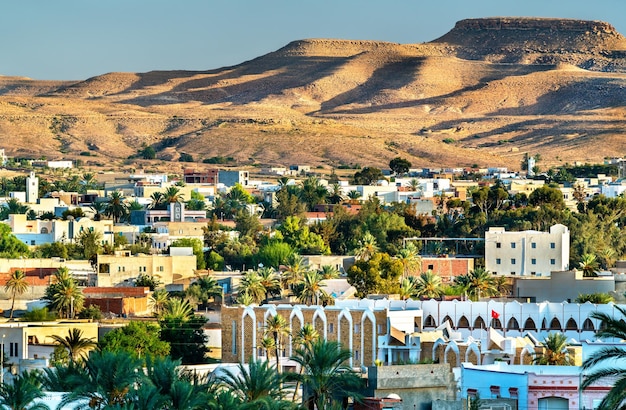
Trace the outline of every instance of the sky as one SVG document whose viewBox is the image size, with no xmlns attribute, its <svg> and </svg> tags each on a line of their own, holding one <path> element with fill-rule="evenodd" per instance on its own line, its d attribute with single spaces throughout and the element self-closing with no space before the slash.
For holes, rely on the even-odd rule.
<svg viewBox="0 0 626 410">
<path fill-rule="evenodd" d="M 208 70 L 238 64 L 279 49 L 292 41 L 310 38 L 324 38 L 386 41 L 405 44 L 426 42 L 441 36 L 453 28 L 456 21 L 468 18 L 509 16 L 571 18 L 606 21 L 626 36 L 626 0 L 324 0 L 8 0 L 0 0 L 0 75 L 28 77 L 41 80 L 81 80 L 110 72 L 145 72 L 155 70 Z"/>
</svg>

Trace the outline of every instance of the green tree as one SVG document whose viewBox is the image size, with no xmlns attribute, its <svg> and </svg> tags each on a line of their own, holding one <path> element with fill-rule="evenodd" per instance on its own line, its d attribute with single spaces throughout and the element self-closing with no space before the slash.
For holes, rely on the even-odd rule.
<svg viewBox="0 0 626 410">
<path fill-rule="evenodd" d="M 441 297 L 444 293 L 444 290 L 441 277 L 428 270 L 428 271 L 421 273 L 419 277 L 415 281 L 415 285 L 414 296 L 421 298 L 432 299 Z"/>
<path fill-rule="evenodd" d="M 626 367 L 622 364 L 626 356 L 626 349 L 620 346 L 609 346 L 601 349 L 595 352 L 584 361 L 582 366 L 583 374 L 585 374 L 581 388 L 586 390 L 596 383 L 605 380 L 613 386 L 609 392 L 602 400 L 597 409 L 604 410 L 623 409 L 626 402 Z M 592 312 L 589 317 L 601 321 L 601 324 L 596 334 L 597 339 L 606 339 L 613 338 L 617 340 L 626 340 L 626 309 L 618 305 L 613 306 L 620 314 L 621 318 L 613 316 L 603 312 Z"/>
<path fill-rule="evenodd" d="M 67 267 L 60 267 L 55 273 L 52 279 L 52 283 L 46 288 L 44 298 L 51 309 L 57 311 L 61 317 L 72 318 L 75 312 L 80 311 L 83 305 L 84 297 L 73 277 L 71 276 Z"/>
<path fill-rule="evenodd" d="M 170 345 L 170 356 L 174 359 L 180 359 L 183 364 L 197 364 L 206 362 L 206 356 L 208 352 L 207 341 L 207 337 L 203 329 L 206 319 L 200 316 L 195 316 L 191 307 L 188 301 L 184 301 L 178 298 L 172 298 L 166 306 L 160 317 L 159 324 L 161 328 L 161 340 L 168 342 Z"/>
<path fill-rule="evenodd" d="M 389 166 L 392 171 L 393 172 L 398 175 L 402 175 L 408 173 L 409 170 L 412 165 L 407 159 L 399 157 L 396 157 L 390 161 Z"/>
<path fill-rule="evenodd" d="M 46 395 L 42 389 L 41 376 L 35 369 L 31 371 L 26 371 L 14 377 L 11 382 L 0 385 L 0 406 L 13 410 L 49 410 L 48 406 L 41 402 L 35 404 L 35 400 L 43 398 Z"/>
<path fill-rule="evenodd" d="M 310 255 L 317 254 L 327 254 L 331 252 L 328 246 L 320 236 L 310 231 L 308 225 L 304 224 L 300 218 L 296 216 L 287 216 L 278 228 L 278 229 L 282 234 L 285 242 L 292 246 L 298 253 Z"/>
<path fill-rule="evenodd" d="M 247 366 L 240 363 L 236 372 L 228 369 L 223 370 L 224 375 L 220 377 L 220 381 L 242 402 L 248 404 L 250 409 L 255 408 L 265 408 L 262 403 L 266 400 L 274 401 L 282 401 L 285 396 L 285 392 L 283 388 L 285 377 L 278 372 L 276 368 L 271 366 L 268 361 L 258 361 L 250 360 Z"/>
<path fill-rule="evenodd" d="M 353 177 L 353 183 L 356 185 L 371 185 L 380 180 L 385 180 L 384 176 L 381 170 L 377 168 L 371 167 L 365 167 L 360 171 L 356 172 Z"/>
<path fill-rule="evenodd" d="M 5 258 L 11 258 L 13 259 L 21 257 L 27 257 L 30 253 L 28 246 L 21 241 L 14 235 L 12 234 L 11 229 L 8 225 L 4 224 L 0 224 L 0 257 Z"/>
<path fill-rule="evenodd" d="M 70 361 L 77 362 L 86 356 L 89 351 L 96 347 L 96 342 L 90 338 L 84 338 L 82 330 L 77 328 L 68 329 L 68 335 L 64 337 L 56 334 L 50 335 L 49 337 L 65 349 L 68 353 Z"/>
<path fill-rule="evenodd" d="M 155 316 L 160 317 L 162 313 L 165 309 L 169 302 L 169 292 L 164 288 L 155 290 L 149 297 L 148 300 L 148 306 L 152 311 Z"/>
<path fill-rule="evenodd" d="M 300 191 L 300 200 L 307 205 L 307 209 L 312 212 L 316 205 L 325 203 L 328 196 L 328 191 L 326 186 L 322 185 L 321 181 L 317 177 L 311 176 L 302 181 L 302 185 Z"/>
<path fill-rule="evenodd" d="M 105 215 L 113 218 L 114 223 L 118 223 L 128 215 L 128 209 L 123 194 L 119 191 L 113 191 L 109 196 L 109 200 L 107 206 L 105 210 Z"/>
<path fill-rule="evenodd" d="M 11 301 L 11 306 L 9 320 L 13 320 L 14 309 L 15 299 L 17 295 L 21 295 L 28 291 L 29 287 L 25 272 L 22 270 L 15 270 L 11 272 L 10 276 L 5 285 L 5 292 L 10 293 L 12 302 Z"/>
<path fill-rule="evenodd" d="M 253 302 L 258 304 L 266 298 L 269 290 L 265 288 L 262 277 L 255 271 L 247 271 L 241 279 L 239 284 L 238 291 L 239 294 L 245 294 L 249 296 Z"/>
<path fill-rule="evenodd" d="M 401 262 L 391 258 L 387 253 L 375 253 L 368 261 L 357 260 L 353 266 L 348 270 L 348 282 L 357 289 L 357 297 L 364 297 L 369 294 L 384 293 L 397 293 L 399 290 L 399 282 L 403 272 L 403 267 Z"/>
<path fill-rule="evenodd" d="M 99 341 L 98 345 L 101 350 L 115 352 L 123 351 L 136 358 L 145 361 L 147 356 L 154 357 L 166 357 L 170 352 L 170 346 L 168 342 L 161 340 L 161 330 L 159 326 L 153 323 L 140 321 L 130 321 L 127 325 L 113 330 L 105 334 L 103 338 Z"/>
<path fill-rule="evenodd" d="M 222 297 L 223 292 L 223 288 L 214 277 L 207 275 L 198 277 L 195 281 L 191 283 L 185 292 L 188 298 L 192 299 L 203 305 L 207 305 L 209 301 L 213 300 L 217 297 Z"/>
<path fill-rule="evenodd" d="M 195 238 L 181 238 L 176 240 L 171 243 L 170 247 L 191 247 L 194 255 L 196 256 L 196 267 L 198 270 L 202 270 L 206 268 L 206 263 L 204 258 L 203 245 L 202 240 Z"/>
<path fill-rule="evenodd" d="M 274 341 L 276 364 L 276 368 L 280 374 L 281 371 L 279 353 L 283 345 L 283 339 L 289 335 L 289 325 L 285 317 L 278 314 L 267 317 L 264 329 L 264 335 L 271 337 Z"/>
<path fill-rule="evenodd" d="M 145 146 L 140 152 L 141 157 L 148 160 L 157 158 L 156 157 L 156 153 L 155 149 L 151 146 Z"/>
<path fill-rule="evenodd" d="M 583 273 L 583 277 L 596 277 L 599 270 L 599 264 L 596 255 L 592 254 L 583 254 L 581 260 L 579 263 L 579 267 Z"/>
<path fill-rule="evenodd" d="M 567 351 L 568 344 L 566 335 L 558 332 L 550 333 L 549 334 L 542 343 L 541 350 L 533 355 L 533 364 L 544 365 L 570 365 L 574 362 L 570 357 Z"/>
<path fill-rule="evenodd" d="M 299 285 L 301 288 L 297 295 L 297 299 L 299 303 L 303 303 L 309 305 L 314 304 L 319 306 L 320 299 L 323 295 L 327 296 L 326 292 L 323 290 L 324 285 L 322 276 L 316 271 L 308 271 L 304 273 L 302 282 Z"/>
<path fill-rule="evenodd" d="M 379 250 L 376 239 L 370 232 L 366 232 L 361 241 L 360 240 L 360 245 L 355 251 L 355 259 L 360 260 L 367 261 Z"/>
<path fill-rule="evenodd" d="M 532 192 L 529 197 L 529 204 L 532 206 L 538 206 L 545 205 L 549 206 L 554 209 L 559 210 L 565 209 L 565 204 L 563 199 L 563 195 L 560 189 L 551 187 L 547 185 L 543 185 Z"/>
<path fill-rule="evenodd" d="M 476 301 L 483 297 L 490 297 L 498 294 L 497 286 L 494 278 L 490 273 L 490 272 L 482 268 L 477 268 L 467 274 L 468 275 L 460 275 L 455 278 L 455 283 L 464 289 L 467 295 L 471 300 Z"/>
<path fill-rule="evenodd" d="M 337 398 L 349 397 L 360 398 L 360 392 L 364 387 L 361 377 L 349 366 L 348 362 L 352 355 L 350 351 L 344 348 L 337 342 L 318 339 L 297 349 L 291 358 L 305 370 L 300 374 L 296 375 L 304 387 L 311 392 L 310 401 L 319 409 L 327 409 L 334 405 Z"/>
<path fill-rule="evenodd" d="M 606 304 L 610 302 L 614 302 L 614 298 L 610 294 L 606 293 L 594 293 L 590 294 L 579 294 L 577 298 L 575 299 L 575 303 L 584 303 L 589 302 L 595 304 Z"/>
<path fill-rule="evenodd" d="M 102 241 L 103 235 L 99 230 L 89 229 L 81 231 L 76 240 L 78 245 L 82 250 L 83 257 L 88 260 L 95 258 L 97 254 L 101 253 L 102 249 Z"/>
<path fill-rule="evenodd" d="M 280 265 L 285 264 L 289 257 L 295 253 L 295 251 L 293 247 L 287 243 L 280 240 L 270 240 L 269 242 L 261 246 L 257 255 L 259 262 L 268 267 L 278 268 Z"/>
</svg>

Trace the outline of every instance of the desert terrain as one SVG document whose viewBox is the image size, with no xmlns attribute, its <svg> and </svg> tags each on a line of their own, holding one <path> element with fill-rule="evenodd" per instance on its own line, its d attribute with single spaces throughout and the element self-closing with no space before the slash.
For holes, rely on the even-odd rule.
<svg viewBox="0 0 626 410">
<path fill-rule="evenodd" d="M 305 164 L 329 169 L 359 165 L 384 167 L 397 155 L 409 159 L 415 167 L 470 166 L 504 166 L 518 170 L 524 153 L 541 155 L 541 169 L 577 161 L 597 163 L 608 157 L 621 157 L 626 151 L 626 39 L 608 23 L 576 20 L 520 18 L 491 18 L 462 20 L 444 36 L 427 43 L 409 44 L 331 39 L 297 40 L 271 53 L 235 66 L 198 72 L 182 71 L 158 71 L 143 73 L 110 73 L 80 81 L 42 81 L 0 76 L 0 146 L 10 156 L 26 158 L 79 159 L 87 166 L 106 169 L 160 169 L 179 170 L 186 166 L 200 166 L 203 160 L 219 156 L 232 158 L 225 166 L 255 166 Z M 139 159 L 136 154 L 148 145 L 158 153 L 155 160 Z M 191 154 L 197 164 L 179 163 L 181 153 Z"/>
</svg>

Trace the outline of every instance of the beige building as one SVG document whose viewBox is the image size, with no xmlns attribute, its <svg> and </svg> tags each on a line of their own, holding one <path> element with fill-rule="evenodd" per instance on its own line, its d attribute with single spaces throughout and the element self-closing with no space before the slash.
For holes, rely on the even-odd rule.
<svg viewBox="0 0 626 410">
<path fill-rule="evenodd" d="M 485 268 L 494 274 L 501 275 L 536 276 L 549 276 L 551 271 L 564 271 L 569 269 L 570 232 L 568 228 L 560 223 L 550 227 L 549 232 L 534 231 L 506 232 L 504 227 L 491 227 L 485 234 Z"/>
<path fill-rule="evenodd" d="M 290 336 L 285 339 L 279 360 L 282 367 L 294 370 L 298 367 L 290 358 L 297 347 L 293 342 L 294 335 L 306 324 L 312 324 L 323 338 L 339 342 L 353 354 L 349 362 L 351 367 L 362 368 L 375 365 L 377 359 L 387 364 L 411 361 L 419 361 L 421 356 L 420 339 L 422 327 L 422 311 L 418 309 L 397 309 L 393 301 L 381 300 L 344 300 L 340 306 L 275 305 L 227 307 L 222 307 L 222 362 L 247 362 L 251 359 L 267 359 L 267 352 L 262 348 L 263 330 L 267 319 L 278 314 L 285 318 L 289 326 Z"/>
<path fill-rule="evenodd" d="M 155 277 L 164 285 L 170 284 L 174 281 L 186 278 L 193 276 L 196 269 L 196 256 L 192 253 L 191 248 L 181 248 L 188 250 L 180 255 L 144 255 L 146 254 L 131 255 L 129 251 L 119 251 L 112 255 L 98 255 L 96 271 L 97 279 L 92 281 L 92 285 L 102 287 L 116 286 L 122 284 L 130 284 L 141 274 Z"/>
</svg>

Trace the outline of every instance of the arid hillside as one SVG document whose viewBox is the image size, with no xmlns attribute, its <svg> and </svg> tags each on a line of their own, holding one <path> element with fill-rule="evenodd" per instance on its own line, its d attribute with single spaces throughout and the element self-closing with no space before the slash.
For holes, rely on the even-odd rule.
<svg viewBox="0 0 626 410">
<path fill-rule="evenodd" d="M 199 72 L 179 71 L 136 73 L 110 73 L 77 82 L 34 81 L 24 78 L 0 77 L 0 145 L 9 155 L 18 157 L 79 158 L 86 164 L 108 167 L 162 167 L 181 169 L 180 153 L 191 154 L 196 162 L 217 156 L 234 158 L 227 166 L 309 164 L 328 168 L 355 164 L 385 166 L 395 156 L 407 157 L 415 166 L 507 166 L 516 170 L 524 153 L 541 154 L 541 168 L 575 161 L 600 162 L 606 157 L 621 156 L 626 152 L 626 39 L 606 22 L 527 18 L 490 18 L 459 21 L 447 35 L 424 44 L 396 44 L 383 42 L 316 39 L 294 41 L 279 50 L 232 67 Z M 133 158 L 145 146 L 151 146 L 158 152 L 156 161 Z"/>
</svg>

